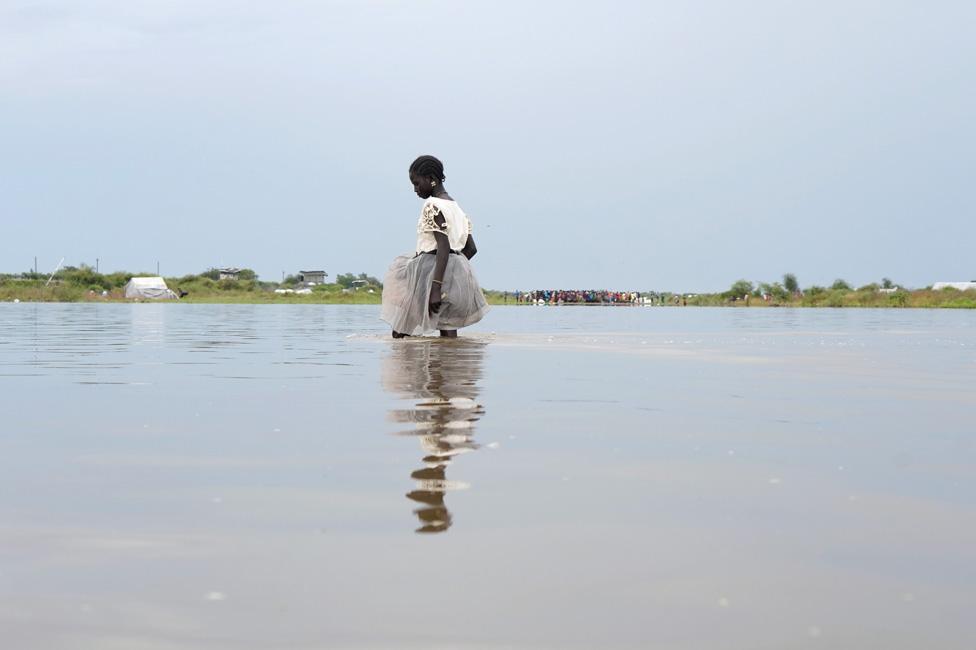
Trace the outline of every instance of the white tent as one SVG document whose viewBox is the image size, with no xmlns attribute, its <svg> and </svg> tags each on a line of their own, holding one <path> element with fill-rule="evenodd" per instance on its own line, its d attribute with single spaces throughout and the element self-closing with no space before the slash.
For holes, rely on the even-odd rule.
<svg viewBox="0 0 976 650">
<path fill-rule="evenodd" d="M 933 290 L 941 290 L 947 288 L 954 288 L 961 291 L 973 289 L 976 289 L 976 280 L 971 282 L 937 282 L 932 286 Z"/>
<path fill-rule="evenodd" d="M 176 299 L 177 295 L 168 288 L 162 277 L 134 277 L 125 285 L 124 292 L 125 298 L 142 299 Z"/>
</svg>

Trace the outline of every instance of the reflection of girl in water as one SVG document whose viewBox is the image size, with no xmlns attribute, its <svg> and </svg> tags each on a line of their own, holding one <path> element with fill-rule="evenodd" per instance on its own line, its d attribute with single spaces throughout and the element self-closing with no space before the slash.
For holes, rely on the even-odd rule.
<svg viewBox="0 0 976 650">
<path fill-rule="evenodd" d="M 445 503 L 446 492 L 469 487 L 463 483 L 446 479 L 446 470 L 455 456 L 479 448 L 474 439 L 474 424 L 484 415 L 484 410 L 476 401 L 483 357 L 483 344 L 465 339 L 454 341 L 405 341 L 396 345 L 384 360 L 383 383 L 387 390 L 408 398 L 420 400 L 413 409 L 393 410 L 390 417 L 395 421 L 413 424 L 413 429 L 401 432 L 405 435 L 416 436 L 424 453 L 423 467 L 412 472 L 411 477 L 417 481 L 416 487 L 405 496 L 421 505 L 414 512 L 418 517 L 421 525 L 417 532 L 444 532 L 451 526 L 452 517 Z"/>
<path fill-rule="evenodd" d="M 456 337 L 458 329 L 479 322 L 489 308 L 468 260 L 478 252 L 471 234 L 471 222 L 443 186 L 445 178 L 442 163 L 434 156 L 421 156 L 410 166 L 409 176 L 415 192 L 424 202 L 418 224 L 415 253 L 396 257 L 384 278 L 381 318 L 392 326 L 394 338 L 422 334 L 439 330 L 443 337 Z"/>
</svg>

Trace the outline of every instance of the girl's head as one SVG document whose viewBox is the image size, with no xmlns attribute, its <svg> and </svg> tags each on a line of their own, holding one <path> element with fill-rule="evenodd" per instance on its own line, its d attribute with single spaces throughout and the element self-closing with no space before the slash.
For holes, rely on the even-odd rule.
<svg viewBox="0 0 976 650">
<path fill-rule="evenodd" d="M 438 186 L 443 183 L 445 179 L 443 165 L 436 157 L 428 155 L 419 156 L 410 166 L 409 171 L 410 181 L 414 188 L 415 193 L 422 199 L 426 199 L 433 195 Z"/>
</svg>

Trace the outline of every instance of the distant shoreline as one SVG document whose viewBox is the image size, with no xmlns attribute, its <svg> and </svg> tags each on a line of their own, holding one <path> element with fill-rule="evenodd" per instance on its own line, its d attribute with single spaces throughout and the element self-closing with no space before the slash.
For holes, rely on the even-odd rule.
<svg viewBox="0 0 976 650">
<path fill-rule="evenodd" d="M 631 309 L 712 307 L 717 308 L 748 309 L 816 308 L 891 309 L 976 309 L 976 295 L 970 296 L 961 294 L 933 296 L 931 291 L 920 290 L 916 292 L 907 292 L 903 302 L 880 300 L 875 297 L 857 296 L 857 292 L 831 300 L 816 302 L 800 300 L 785 302 L 766 302 L 760 299 L 732 302 L 713 299 L 709 296 L 699 295 L 676 304 L 670 301 L 650 304 L 616 303 L 554 303 L 548 304 L 517 303 L 511 296 L 506 300 L 502 292 L 485 292 L 490 305 L 529 308 L 605 308 Z M 10 303 L 111 304 L 142 303 L 187 304 L 206 304 L 311 305 L 381 305 L 381 294 L 354 293 L 349 294 L 277 294 L 266 292 L 257 294 L 189 295 L 181 299 L 162 300 L 140 299 L 127 299 L 119 295 L 88 294 L 76 297 L 60 298 L 51 290 L 40 294 L 33 292 L 20 297 L 0 290 L 0 302 Z"/>
<path fill-rule="evenodd" d="M 885 280 L 884 286 L 871 284 L 855 289 L 839 279 L 830 287 L 797 288 L 794 277 L 787 273 L 785 286 L 778 283 L 757 285 L 739 280 L 726 292 L 697 294 L 655 291 L 630 292 L 567 290 L 545 290 L 521 293 L 523 300 L 518 302 L 514 291 L 485 290 L 489 305 L 536 306 L 617 307 L 645 307 L 810 308 L 933 308 L 976 309 L 976 289 L 943 288 L 905 289 Z M 203 273 L 165 279 L 166 286 L 183 297 L 178 302 L 201 304 L 360 304 L 377 305 L 381 303 L 382 287 L 380 280 L 366 274 L 339 274 L 333 282 L 303 282 L 303 276 L 290 276 L 279 283 L 260 281 L 255 273 L 247 269 L 234 269 L 235 279 L 222 277 L 225 271 L 211 269 Z M 114 303 L 133 302 L 124 295 L 125 286 L 132 277 L 142 277 L 126 272 L 102 274 L 87 266 L 63 268 L 52 277 L 32 272 L 15 275 L 0 274 L 0 302 Z"/>
</svg>

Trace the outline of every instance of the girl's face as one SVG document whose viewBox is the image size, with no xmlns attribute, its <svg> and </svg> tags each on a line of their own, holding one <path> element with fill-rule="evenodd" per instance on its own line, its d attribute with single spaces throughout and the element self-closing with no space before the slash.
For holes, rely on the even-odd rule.
<svg viewBox="0 0 976 650">
<path fill-rule="evenodd" d="M 409 176 L 411 184 L 412 184 L 415 192 L 420 198 L 425 199 L 429 198 L 432 194 L 433 187 L 431 183 L 433 179 L 423 176 L 419 176 L 411 172 Z"/>
</svg>

